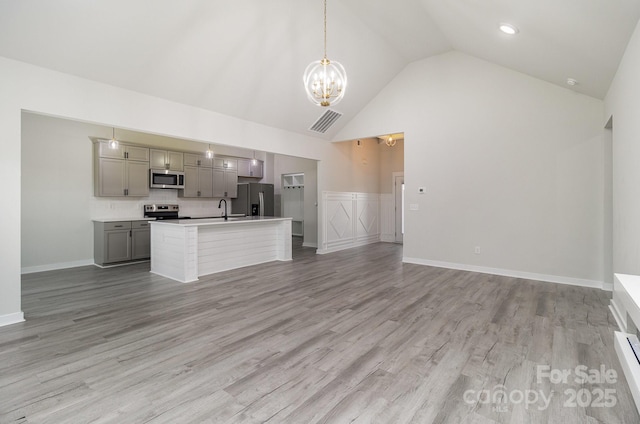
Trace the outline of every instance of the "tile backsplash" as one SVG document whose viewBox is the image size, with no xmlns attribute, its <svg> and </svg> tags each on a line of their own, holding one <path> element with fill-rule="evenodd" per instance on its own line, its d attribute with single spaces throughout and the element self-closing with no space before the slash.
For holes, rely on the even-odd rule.
<svg viewBox="0 0 640 424">
<path fill-rule="evenodd" d="M 156 203 L 169 204 L 178 204 L 180 207 L 180 215 L 194 217 L 217 216 L 223 214 L 223 209 L 218 207 L 219 199 L 203 199 L 179 198 L 177 195 L 179 190 L 171 189 L 150 189 L 150 193 L 148 197 L 142 198 L 137 197 L 133 198 L 116 198 L 96 197 L 92 196 L 91 205 L 91 219 L 104 218 L 142 218 L 144 214 L 143 209 L 143 205 Z M 231 199 L 227 199 L 228 211 L 231 214 Z"/>
</svg>

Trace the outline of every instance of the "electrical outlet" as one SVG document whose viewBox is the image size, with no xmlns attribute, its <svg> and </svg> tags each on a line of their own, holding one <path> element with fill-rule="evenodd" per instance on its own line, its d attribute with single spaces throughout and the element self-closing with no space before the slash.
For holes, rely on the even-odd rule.
<svg viewBox="0 0 640 424">
<path fill-rule="evenodd" d="M 477 255 L 481 254 L 481 248 L 478 246 L 476 246 L 474 250 L 475 254 Z"/>
<path fill-rule="evenodd" d="M 415 211 L 419 210 L 419 205 L 417 204 L 409 204 L 409 210 Z"/>
</svg>

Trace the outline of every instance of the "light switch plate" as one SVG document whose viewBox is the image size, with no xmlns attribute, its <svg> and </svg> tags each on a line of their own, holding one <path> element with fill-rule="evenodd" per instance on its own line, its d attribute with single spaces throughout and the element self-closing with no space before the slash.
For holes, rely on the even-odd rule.
<svg viewBox="0 0 640 424">
<path fill-rule="evenodd" d="M 409 207 L 409 209 L 415 211 L 419 210 L 419 205 L 417 204 L 410 204 Z"/>
</svg>

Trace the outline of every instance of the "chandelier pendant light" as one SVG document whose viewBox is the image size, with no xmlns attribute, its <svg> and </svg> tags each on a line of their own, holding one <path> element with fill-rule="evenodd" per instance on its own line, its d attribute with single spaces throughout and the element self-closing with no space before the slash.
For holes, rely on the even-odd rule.
<svg viewBox="0 0 640 424">
<path fill-rule="evenodd" d="M 345 93 L 347 82 L 347 76 L 344 68 L 338 61 L 330 61 L 327 57 L 327 33 L 326 29 L 327 23 L 327 12 L 326 0 L 324 0 L 324 55 L 323 59 L 310 63 L 305 70 L 303 77 L 306 92 L 310 101 L 315 104 L 324 107 L 336 104 L 341 101 Z"/>
</svg>

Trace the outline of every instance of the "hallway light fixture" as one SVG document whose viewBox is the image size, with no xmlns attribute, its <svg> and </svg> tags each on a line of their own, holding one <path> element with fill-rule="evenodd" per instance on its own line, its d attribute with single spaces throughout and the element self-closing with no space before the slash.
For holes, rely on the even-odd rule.
<svg viewBox="0 0 640 424">
<path fill-rule="evenodd" d="M 396 145 L 397 140 L 392 137 L 394 136 L 390 135 L 385 141 L 385 144 L 390 147 L 392 147 Z"/>
<path fill-rule="evenodd" d="M 253 154 L 252 165 L 255 165 L 253 166 L 257 165 L 257 161 L 255 157 L 255 150 L 253 150 Z"/>
<path fill-rule="evenodd" d="M 108 145 L 110 149 L 114 149 L 114 150 L 118 148 L 119 144 L 118 140 L 115 137 L 115 129 L 116 128 L 112 127 L 112 138 L 108 141 Z"/>
<path fill-rule="evenodd" d="M 206 158 L 208 159 L 212 159 L 214 156 L 214 152 L 211 148 L 211 146 L 209 143 L 208 148 L 205 153 Z"/>
<path fill-rule="evenodd" d="M 344 96 L 347 83 L 347 76 L 344 68 L 338 61 L 330 61 L 327 57 L 327 34 L 326 36 L 327 11 L 326 0 L 324 0 L 324 55 L 323 59 L 313 62 L 307 66 L 303 76 L 303 80 L 308 98 L 314 104 L 324 107 L 339 103 Z"/>
</svg>

